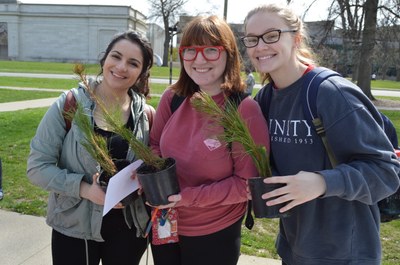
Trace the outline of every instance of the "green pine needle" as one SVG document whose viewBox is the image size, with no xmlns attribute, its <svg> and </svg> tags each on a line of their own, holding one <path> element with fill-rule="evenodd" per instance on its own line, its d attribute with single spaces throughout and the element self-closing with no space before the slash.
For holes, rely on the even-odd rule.
<svg viewBox="0 0 400 265">
<path fill-rule="evenodd" d="M 119 135 L 125 140 L 127 141 L 130 147 L 138 158 L 142 160 L 148 166 L 150 166 L 158 170 L 162 169 L 166 164 L 166 159 L 162 158 L 155 154 L 153 152 L 150 147 L 146 145 L 135 137 L 130 129 L 126 127 L 122 121 L 121 116 L 122 118 L 121 111 L 119 108 L 111 109 L 107 108 L 103 101 L 96 95 L 87 80 L 85 73 L 85 69 L 83 65 L 77 64 L 74 68 L 74 73 L 78 75 L 79 78 L 83 83 L 86 90 L 89 94 L 92 100 L 96 103 L 96 107 L 100 108 L 103 115 L 104 120 L 110 130 Z"/>
<path fill-rule="evenodd" d="M 84 135 L 84 139 L 81 143 L 87 151 L 99 164 L 103 171 L 105 171 L 108 175 L 112 176 L 118 171 L 109 153 L 106 140 L 104 137 L 95 133 L 92 127 L 90 118 L 84 111 L 83 107 L 77 102 L 76 111 L 71 111 L 68 113 L 66 113 L 67 118 L 73 118 L 76 124 L 80 129 Z"/>
<path fill-rule="evenodd" d="M 192 97 L 191 102 L 192 105 L 198 112 L 203 113 L 212 121 L 211 126 L 219 126 L 225 128 L 218 136 L 219 139 L 227 143 L 231 143 L 236 142 L 241 144 L 246 152 L 252 159 L 260 176 L 267 177 L 272 176 L 269 161 L 268 153 L 265 146 L 257 145 L 254 141 L 247 126 L 241 117 L 236 105 L 232 101 L 227 98 L 225 100 L 225 108 L 221 108 L 207 93 L 199 92 Z"/>
</svg>

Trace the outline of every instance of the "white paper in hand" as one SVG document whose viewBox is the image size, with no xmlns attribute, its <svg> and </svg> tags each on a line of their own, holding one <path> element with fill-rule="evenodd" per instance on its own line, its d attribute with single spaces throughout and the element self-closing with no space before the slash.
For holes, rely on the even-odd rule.
<svg viewBox="0 0 400 265">
<path fill-rule="evenodd" d="M 142 160 L 137 160 L 126 167 L 120 171 L 115 175 L 111 178 L 107 186 L 107 190 L 105 198 L 105 202 L 103 210 L 103 216 L 107 214 L 114 206 L 124 198 L 131 193 L 135 191 L 139 188 L 139 184 L 137 178 L 133 179 L 131 178 L 132 172 L 136 170 L 143 162 Z"/>
</svg>

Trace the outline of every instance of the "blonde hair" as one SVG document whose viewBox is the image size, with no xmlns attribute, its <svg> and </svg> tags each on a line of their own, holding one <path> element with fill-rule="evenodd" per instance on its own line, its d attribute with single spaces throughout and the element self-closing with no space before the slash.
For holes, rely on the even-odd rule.
<svg viewBox="0 0 400 265">
<path fill-rule="evenodd" d="M 290 29 L 296 30 L 296 38 L 299 38 L 299 45 L 296 51 L 296 58 L 302 63 L 306 65 L 315 65 L 317 64 L 315 56 L 308 43 L 308 34 L 306 28 L 304 24 L 298 15 L 291 9 L 287 6 L 275 4 L 268 4 L 266 5 L 262 5 L 253 9 L 249 11 L 244 21 L 244 26 L 245 32 L 249 19 L 254 15 L 260 13 L 273 13 L 280 17 L 288 27 Z M 261 79 L 263 84 L 267 80 L 272 81 L 269 73 L 260 73 Z"/>
</svg>

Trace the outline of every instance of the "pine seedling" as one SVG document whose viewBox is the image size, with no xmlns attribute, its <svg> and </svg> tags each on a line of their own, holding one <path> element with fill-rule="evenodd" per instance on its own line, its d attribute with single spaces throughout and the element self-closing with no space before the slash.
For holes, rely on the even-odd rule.
<svg viewBox="0 0 400 265">
<path fill-rule="evenodd" d="M 259 145 L 256 144 L 245 122 L 240 115 L 237 105 L 228 98 L 225 99 L 225 106 L 221 107 L 206 93 L 202 92 L 198 92 L 192 97 L 191 102 L 192 106 L 199 112 L 204 114 L 211 120 L 211 126 L 219 126 L 225 129 L 216 137 L 227 144 L 235 142 L 240 143 L 243 147 L 247 155 L 251 157 L 256 167 L 258 172 L 261 177 L 268 177 L 272 176 L 269 160 L 269 156 L 265 146 Z"/>
</svg>

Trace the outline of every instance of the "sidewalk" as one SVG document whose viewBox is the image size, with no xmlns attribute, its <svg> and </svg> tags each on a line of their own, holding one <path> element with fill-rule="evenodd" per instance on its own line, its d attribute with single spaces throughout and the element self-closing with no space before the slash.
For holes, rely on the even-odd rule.
<svg viewBox="0 0 400 265">
<path fill-rule="evenodd" d="M 48 107 L 58 98 L 46 98 L 42 99 L 39 99 L 23 101 L 0 103 L 0 112 L 13 111 L 31 108 L 44 107 Z M 400 97 L 400 91 L 390 91 L 374 90 L 372 91 L 374 96 L 391 96 Z M 378 107 L 378 109 L 395 110 L 399 110 L 398 108 L 384 107 L 386 108 Z M 161 96 L 157 94 L 155 95 L 151 95 L 154 96 Z M 35 90 L 34 88 L 30 88 L 30 90 Z M 12 89 L 14 88 L 10 88 L 8 89 Z M 20 88 L 16 88 L 14 89 L 18 89 Z M 61 94 L 62 90 L 60 90 Z"/>
<path fill-rule="evenodd" d="M 0 263 L 3 265 L 51 265 L 51 229 L 45 222 L 45 218 L 20 214 L 13 212 L 2 210 L 0 210 Z M 238 265 L 280 265 L 281 261 L 277 260 L 241 255 Z M 140 264 L 141 265 L 146 265 L 146 253 L 145 253 Z M 150 250 L 150 253 L 148 265 L 153 265 Z"/>
<path fill-rule="evenodd" d="M 0 112 L 14 111 L 19 110 L 31 108 L 45 107 L 49 107 L 57 98 L 45 98 L 43 99 L 39 99 L 23 101 L 0 103 Z"/>
</svg>

